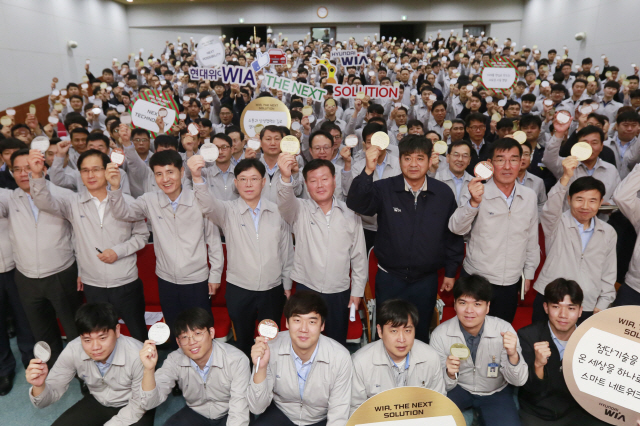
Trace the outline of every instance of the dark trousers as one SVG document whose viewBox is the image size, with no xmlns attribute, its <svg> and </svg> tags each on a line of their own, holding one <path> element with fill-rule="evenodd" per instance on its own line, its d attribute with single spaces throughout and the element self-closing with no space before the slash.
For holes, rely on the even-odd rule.
<svg viewBox="0 0 640 426">
<path fill-rule="evenodd" d="M 75 426 L 79 425 L 86 426 L 102 426 L 118 413 L 122 407 L 106 407 L 101 404 L 91 395 L 87 395 L 67 410 L 54 422 L 52 426 Z M 155 409 L 146 412 L 140 420 L 132 425 L 141 426 L 153 426 L 154 423 Z"/>
<path fill-rule="evenodd" d="M 504 389 L 491 395 L 481 396 L 472 394 L 458 385 L 451 390 L 447 392 L 447 397 L 453 401 L 458 407 L 462 411 L 473 408 L 480 412 L 481 425 L 485 426 L 520 426 L 520 422 L 518 412 L 510 386 L 505 387 Z"/>
<path fill-rule="evenodd" d="M 189 407 L 187 405 L 171 416 L 164 424 L 164 426 L 225 426 L 227 423 L 228 414 L 218 419 L 209 419 L 201 415 Z"/>
<path fill-rule="evenodd" d="M 252 424 L 252 426 L 295 426 L 296 424 L 289 419 L 281 410 L 276 407 L 275 403 L 271 402 L 273 403 L 266 409 L 264 413 L 260 414 L 258 418 Z M 328 423 L 326 419 L 316 423 L 308 426 L 324 426 Z"/>
<path fill-rule="evenodd" d="M 345 346 L 346 344 L 349 322 L 349 310 L 348 305 L 350 297 L 350 289 L 336 293 L 320 293 L 307 287 L 307 286 L 298 283 L 296 287 L 296 292 L 309 291 L 314 292 L 322 297 L 328 308 L 328 313 L 324 327 L 324 334 Z"/>
<path fill-rule="evenodd" d="M 519 293 L 521 289 L 521 278 L 514 284 L 505 286 L 492 284 L 492 297 L 490 305 L 490 315 L 500 318 L 511 324 L 515 317 L 519 299 Z M 462 268 L 461 276 L 465 277 L 471 275 Z"/>
<path fill-rule="evenodd" d="M 237 344 L 237 348 L 241 350 L 250 358 L 251 347 L 253 346 L 256 326 L 256 321 L 261 321 L 265 319 L 270 319 L 276 322 L 279 327 L 286 298 L 282 284 L 266 291 L 250 291 L 227 282 L 226 294 L 225 294 L 229 316 L 233 323 Z"/>
<path fill-rule="evenodd" d="M 437 299 L 438 281 L 438 275 L 434 272 L 415 282 L 408 282 L 392 274 L 386 272 L 379 268 L 375 280 L 375 288 L 376 304 L 378 307 L 387 300 L 392 299 L 401 299 L 412 303 L 417 307 L 419 316 L 419 321 L 416 331 L 416 338 L 426 343 L 429 343 L 429 329 Z"/>
<path fill-rule="evenodd" d="M 630 287 L 625 283 L 623 283 L 618 290 L 616 299 L 615 300 L 613 306 L 640 305 L 640 293 Z"/>
<path fill-rule="evenodd" d="M 170 349 L 177 349 L 177 345 L 173 329 L 177 316 L 183 311 L 189 308 L 200 307 L 211 313 L 211 301 L 209 297 L 208 281 L 192 284 L 175 284 L 162 279 L 158 277 L 158 286 L 160 303 L 165 321 L 171 330 L 170 340 L 167 343 Z"/>
<path fill-rule="evenodd" d="M 147 341 L 147 330 L 145 320 L 145 306 L 143 286 L 142 282 L 139 278 L 132 282 L 119 287 L 103 288 L 84 284 L 84 293 L 88 303 L 108 303 L 113 305 L 121 319 L 124 321 L 132 337 L 142 342 Z"/>
<path fill-rule="evenodd" d="M 365 229 L 364 228 L 364 233 L 367 255 L 369 251 L 374 245 L 377 232 Z"/>
<path fill-rule="evenodd" d="M 548 316 L 544 309 L 544 297 L 541 293 L 537 293 L 533 303 L 532 316 L 532 322 L 548 321 Z M 583 311 L 581 315 L 577 322 L 578 326 L 593 315 L 593 311 Z"/>
<path fill-rule="evenodd" d="M 15 270 L 15 280 L 20 298 L 35 340 L 48 342 L 52 352 L 51 358 L 47 364 L 51 369 L 63 348 L 60 332 L 56 318 L 60 320 L 68 342 L 78 337 L 75 321 L 75 314 L 82 302 L 82 295 L 77 290 L 77 283 L 78 271 L 75 261 L 72 266 L 56 274 L 44 278 L 34 279 L 24 276 L 19 270 Z"/>
<path fill-rule="evenodd" d="M 580 408 L 579 409 L 572 411 L 562 418 L 557 420 L 544 420 L 532 414 L 520 410 L 519 414 L 522 426 L 573 426 L 577 425 L 582 426 L 605 426 L 609 424 L 599 420 Z"/>
<path fill-rule="evenodd" d="M 0 377 L 4 377 L 14 372 L 16 365 L 16 361 L 11 350 L 6 321 L 7 315 L 10 309 L 13 313 L 18 346 L 21 353 L 21 359 L 24 366 L 28 366 L 30 360 L 34 358 L 33 349 L 35 342 L 24 310 L 22 306 L 14 279 L 14 270 L 0 274 Z"/>
</svg>

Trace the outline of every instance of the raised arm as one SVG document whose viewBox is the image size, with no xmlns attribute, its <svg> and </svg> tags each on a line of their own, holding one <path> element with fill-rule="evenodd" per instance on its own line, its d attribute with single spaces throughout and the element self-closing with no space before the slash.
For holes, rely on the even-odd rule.
<svg viewBox="0 0 640 426">
<path fill-rule="evenodd" d="M 149 213 L 147 205 L 147 201 L 143 195 L 129 204 L 125 201 L 120 184 L 121 177 L 118 166 L 114 163 L 108 163 L 106 170 L 106 176 L 107 180 L 111 186 L 111 190 L 108 193 L 108 201 L 113 215 L 116 219 L 125 221 L 134 222 L 141 221 L 148 217 Z M 155 196 L 155 194 L 149 194 L 149 196 Z"/>
<path fill-rule="evenodd" d="M 286 153 L 281 153 L 277 163 L 280 171 L 281 177 L 277 182 L 277 191 L 278 189 L 277 202 L 279 211 L 284 220 L 291 225 L 296 221 L 300 207 L 300 202 L 295 195 L 294 180 L 291 175 L 298 172 L 299 166 L 294 156 Z"/>
<path fill-rule="evenodd" d="M 640 232 L 640 200 L 637 196 L 638 191 L 640 191 L 640 165 L 636 165 L 632 171 L 627 176 L 617 187 L 613 195 L 613 200 L 627 219 L 632 223 L 637 232 Z"/>
<path fill-rule="evenodd" d="M 356 176 L 355 171 L 351 173 L 354 177 L 348 190 L 347 198 L 346 202 L 348 207 L 355 212 L 363 215 L 372 216 L 378 212 L 382 204 L 382 198 L 374 184 L 373 179 L 373 174 L 375 171 L 377 160 L 380 150 L 377 146 L 371 145 L 365 153 L 366 165 L 363 172 Z"/>
<path fill-rule="evenodd" d="M 32 148 L 29 154 L 28 162 L 31 171 L 30 180 L 31 195 L 34 203 L 38 208 L 54 215 L 62 217 L 68 220 L 72 217 L 71 207 L 67 199 L 63 197 L 53 197 L 47 186 L 43 171 L 44 167 L 44 157 L 41 151 Z"/>
</svg>

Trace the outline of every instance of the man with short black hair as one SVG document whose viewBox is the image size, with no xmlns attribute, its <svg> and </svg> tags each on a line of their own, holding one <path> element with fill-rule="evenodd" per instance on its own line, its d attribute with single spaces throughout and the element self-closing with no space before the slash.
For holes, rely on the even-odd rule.
<svg viewBox="0 0 640 426">
<path fill-rule="evenodd" d="M 256 321 L 281 317 L 286 297 L 291 296 L 292 282 L 290 276 L 293 260 L 293 244 L 290 227 L 281 216 L 276 205 L 265 198 L 261 193 L 266 183 L 264 165 L 256 159 L 245 159 L 240 161 L 235 168 L 235 185 L 241 198 L 228 201 L 220 200 L 211 188 L 207 191 L 201 173 L 204 161 L 198 154 L 189 159 L 189 166 L 193 173 L 194 191 L 197 202 L 206 216 L 224 232 L 227 248 L 227 279 L 226 298 L 230 317 L 233 322 L 237 347 L 248 355 L 253 342 Z"/>
<path fill-rule="evenodd" d="M 334 165 L 329 160 L 315 159 L 308 163 L 303 170 L 304 181 L 309 194 L 309 199 L 299 199 L 294 196 L 294 189 L 291 175 L 298 164 L 291 154 L 281 153 L 278 162 L 281 177 L 278 182 L 278 208 L 283 219 L 292 226 L 296 239 L 296 247 L 291 278 L 297 282 L 296 291 L 310 291 L 320 294 L 329 307 L 325 334 L 340 343 L 346 344 L 349 314 L 349 309 L 353 304 L 357 309 L 363 296 L 367 277 L 367 257 L 361 219 L 340 200 L 335 195 L 336 182 Z"/>
<path fill-rule="evenodd" d="M 197 203 L 192 190 L 184 187 L 181 182 L 184 174 L 183 162 L 177 151 L 170 149 L 153 154 L 149 166 L 152 170 L 156 184 L 162 191 L 147 192 L 129 204 L 124 198 L 120 186 L 120 177 L 117 164 L 111 163 L 107 164 L 106 179 L 111 185 L 111 189 L 108 193 L 108 205 L 115 219 L 126 221 L 138 221 L 146 219 L 151 226 L 154 237 L 154 249 L 156 256 L 156 274 L 158 278 L 158 291 L 163 314 L 168 325 L 172 328 L 178 314 L 187 308 L 196 307 L 211 309 L 210 295 L 214 295 L 220 285 L 223 266 L 224 262 L 219 229 L 209 220 L 204 217 L 204 213 Z"/>
<path fill-rule="evenodd" d="M 605 186 L 606 192 L 603 201 L 604 204 L 609 204 L 614 191 L 617 186 L 620 182 L 620 176 L 618 171 L 614 165 L 602 160 L 599 156 L 603 148 L 604 134 L 602 130 L 595 126 L 589 125 L 580 130 L 577 134 L 577 140 L 590 144 L 592 149 L 592 155 L 587 159 L 579 163 L 569 183 L 580 177 L 587 176 L 591 176 L 601 181 Z M 558 180 L 564 175 L 564 169 L 562 164 L 564 159 L 559 154 L 560 146 L 570 125 L 570 120 L 566 123 L 560 123 L 556 116 L 563 113 L 557 113 L 553 122 L 554 134 L 547 142 L 542 161 L 553 173 Z"/>
<path fill-rule="evenodd" d="M 230 136 L 223 133 L 217 133 L 212 138 L 211 143 L 217 146 L 219 155 L 217 159 L 212 163 L 206 163 L 200 172 L 206 184 L 211 190 L 217 199 L 225 201 L 232 200 L 238 198 L 238 193 L 235 187 L 234 181 L 232 178 L 234 174 L 234 167 L 231 162 L 231 155 L 233 142 Z M 187 164 L 187 171 L 188 179 L 192 181 L 192 171 Z"/>
<path fill-rule="evenodd" d="M 165 426 L 247 426 L 249 422 L 249 410 L 245 395 L 250 375 L 249 359 L 232 345 L 216 342 L 215 337 L 214 319 L 209 311 L 196 307 L 181 312 L 176 319 L 173 330 L 179 349 L 170 353 L 156 372 L 158 353 L 154 340 L 147 340 L 139 353 L 140 360 L 144 366 L 140 397 L 140 405 L 147 410 L 157 407 L 164 402 L 176 384 L 181 390 L 187 405 L 166 420 Z"/>
<path fill-rule="evenodd" d="M 533 288 L 538 292 L 534 301 L 532 321 L 540 321 L 546 318 L 542 304 L 546 286 L 557 277 L 576 280 L 580 285 L 584 294 L 583 314 L 578 323 L 587 319 L 593 314 L 605 309 L 614 301 L 616 294 L 615 286 L 616 278 L 616 250 L 617 236 L 615 230 L 609 225 L 596 217 L 605 193 L 605 187 L 603 183 L 591 176 L 584 176 L 577 179 L 572 179 L 579 162 L 576 157 L 571 156 L 564 159 L 562 165 L 565 173 L 549 193 L 549 198 L 543 209 L 540 219 L 545 236 L 547 258 Z M 568 199 L 569 209 L 563 212 L 564 201 Z"/>
<path fill-rule="evenodd" d="M 545 287 L 543 308 L 548 317 L 548 321 L 540 321 L 517 330 L 522 347 L 522 356 L 528 367 L 529 372 L 527 380 L 519 389 L 518 397 L 520 405 L 519 415 L 523 426 L 570 426 L 574 425 L 591 426 L 602 426 L 606 424 L 585 411 L 575 400 L 568 388 L 562 370 L 563 356 L 568 342 L 583 314 L 583 293 L 579 284 L 575 281 L 562 278 L 557 278 Z"/>
<path fill-rule="evenodd" d="M 0 217 L 9 219 L 9 234 L 16 265 L 15 280 L 17 289 L 32 332 L 36 341 L 46 341 L 53 351 L 48 365 L 52 366 L 63 349 L 60 332 L 56 318 L 60 320 L 68 341 L 78 336 L 74 320 L 75 313 L 82 302 L 82 295 L 77 290 L 78 270 L 74 253 L 72 226 L 65 219 L 40 210 L 35 204 L 31 195 L 29 175 L 31 171 L 28 159 L 29 150 L 23 149 L 13 153 L 11 157 L 12 171 L 18 186 L 14 191 L 3 190 L 0 194 Z M 73 195 L 71 191 L 47 182 L 50 191 L 57 196 Z"/>
<path fill-rule="evenodd" d="M 75 242 L 75 251 L 79 266 L 78 291 L 83 291 L 89 303 L 111 303 L 126 324 L 131 336 L 142 342 L 146 339 L 145 306 L 143 284 L 138 275 L 136 252 L 143 249 L 150 235 L 144 221 L 133 222 L 121 221 L 114 218 L 111 209 L 107 210 L 107 182 L 104 171 L 111 159 L 101 151 L 90 149 L 80 155 L 77 166 L 83 181 L 83 188 L 79 193 L 55 194 L 48 187 L 43 173 L 44 157 L 39 150 L 31 150 L 29 156 L 29 166 L 31 171 L 30 186 L 34 204 L 40 210 L 65 219 L 71 223 Z M 133 202 L 133 198 L 126 194 L 127 202 Z"/>
<path fill-rule="evenodd" d="M 69 135 L 70 137 L 72 147 L 68 151 L 69 161 L 68 166 L 73 168 L 77 168 L 77 161 L 81 153 L 87 150 L 87 140 L 89 133 L 86 129 L 82 127 L 78 127 L 70 131 Z"/>
<path fill-rule="evenodd" d="M 476 274 L 459 278 L 453 288 L 455 317 L 439 325 L 433 332 L 431 338 L 431 346 L 439 353 L 448 397 L 463 411 L 472 408 L 479 410 L 482 421 L 493 426 L 516 426 L 520 424 L 511 386 L 521 386 L 526 383 L 528 375 L 528 367 L 522 355 L 520 344 L 515 331 L 510 323 L 487 314 L 493 306 L 491 302 L 493 285 L 483 277 Z M 454 344 L 462 345 L 469 349 L 469 358 L 461 359 L 451 353 L 451 349 Z"/>
<path fill-rule="evenodd" d="M 415 339 L 415 332 L 419 319 L 418 312 L 415 305 L 407 301 L 396 299 L 391 299 L 378 306 L 376 313 L 378 335 L 380 340 L 365 346 L 352 355 L 353 369 L 353 376 L 351 398 L 351 414 L 367 399 L 381 392 L 398 387 L 411 386 L 422 387 L 446 394 L 438 353 L 427 344 Z"/>
<path fill-rule="evenodd" d="M 342 426 L 347 422 L 349 415 L 352 375 L 352 366 L 348 350 L 332 339 L 321 334 L 325 327 L 328 308 L 322 297 L 314 292 L 303 291 L 294 293 L 286 303 L 284 310 L 288 331 L 281 331 L 273 341 L 263 336 L 258 336 L 251 352 L 251 359 L 257 371 L 253 371 L 246 393 L 250 411 L 259 416 L 252 426 L 292 426 L 302 424 L 312 426 Z"/>
<path fill-rule="evenodd" d="M 51 370 L 39 359 L 32 359 L 26 371 L 26 381 L 33 386 L 29 390 L 29 396 L 33 405 L 38 408 L 44 408 L 58 401 L 66 391 L 70 382 L 77 375 L 85 380 L 89 391 L 82 399 L 62 414 L 52 425 L 59 426 L 80 424 L 89 426 L 108 425 L 126 425 L 153 426 L 155 410 L 145 412 L 140 403 L 140 390 L 143 374 L 143 366 L 138 355 L 143 343 L 121 334 L 116 311 L 111 305 L 104 303 L 94 304 L 88 303 L 78 309 L 75 320 L 80 337 L 70 341 Z"/>
<path fill-rule="evenodd" d="M 493 167 L 493 177 L 484 184 L 482 176 L 473 178 L 469 184 L 470 201 L 456 210 L 449 220 L 449 229 L 454 233 L 461 236 L 470 233 L 461 276 L 476 274 L 484 276 L 492 283 L 493 291 L 492 308 L 495 316 L 509 323 L 513 321 L 524 274 L 524 294 L 528 291 L 539 262 L 537 196 L 533 190 L 522 185 L 517 185 L 516 181 L 521 162 L 522 147 L 515 139 L 505 138 L 493 142 L 490 162 Z"/>
<path fill-rule="evenodd" d="M 471 150 L 473 149 L 470 142 L 465 140 L 459 140 L 451 143 L 448 147 L 446 166 L 439 168 L 435 178 L 445 183 L 451 188 L 455 195 L 458 206 L 462 205 L 468 201 L 470 197 L 468 189 L 468 184 L 472 178 L 466 171 L 471 159 Z"/>
<path fill-rule="evenodd" d="M 617 167 L 620 174 L 621 179 L 624 179 L 627 175 L 640 160 L 640 143 L 637 142 L 640 129 L 640 115 L 633 111 L 626 111 L 620 113 L 616 118 L 616 132 L 613 137 L 605 141 L 605 145 L 613 150 Z"/>
<path fill-rule="evenodd" d="M 451 288 L 463 255 L 464 245 L 463 238 L 448 231 L 447 223 L 457 207 L 456 199 L 452 190 L 444 183 L 426 176 L 431 165 L 432 143 L 425 136 L 408 135 L 399 143 L 401 175 L 374 181 L 381 148 L 372 144 L 366 151 L 366 167 L 353 181 L 347 197 L 347 206 L 359 214 L 370 216 L 377 214 L 378 230 L 375 237 L 374 251 L 378 261 L 378 271 L 376 277 L 376 303 L 382 303 L 386 300 L 399 298 L 416 304 L 421 318 L 431 318 L 436 302 L 438 286 L 438 269 L 445 268 L 444 288 Z M 429 338 L 428 321 L 423 321 L 417 326 L 416 338 L 428 342 Z"/>
</svg>

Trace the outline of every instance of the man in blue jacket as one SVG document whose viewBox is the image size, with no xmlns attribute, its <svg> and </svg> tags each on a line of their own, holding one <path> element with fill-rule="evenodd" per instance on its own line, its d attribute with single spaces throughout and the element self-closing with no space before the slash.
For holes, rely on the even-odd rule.
<svg viewBox="0 0 640 426">
<path fill-rule="evenodd" d="M 426 137 L 418 135 L 405 136 L 399 146 L 399 153 L 402 175 L 372 182 L 380 147 L 372 145 L 366 152 L 367 163 L 363 172 L 353 180 L 347 199 L 347 206 L 359 214 L 370 216 L 378 215 L 378 230 L 373 248 L 379 263 L 376 279 L 376 301 L 380 304 L 389 299 L 400 298 L 416 304 L 421 318 L 431 318 L 437 298 L 438 277 L 437 272 L 440 268 L 445 268 L 444 290 L 449 291 L 453 286 L 455 276 L 464 254 L 463 237 L 451 233 L 448 228 L 448 220 L 457 207 L 454 194 L 446 184 L 426 176 L 431 164 L 432 144 Z M 429 320 L 419 323 L 415 337 L 425 342 L 429 341 Z"/>
</svg>

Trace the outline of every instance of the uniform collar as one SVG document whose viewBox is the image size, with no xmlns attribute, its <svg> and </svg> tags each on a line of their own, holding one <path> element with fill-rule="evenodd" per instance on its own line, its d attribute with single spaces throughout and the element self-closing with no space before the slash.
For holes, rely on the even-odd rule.
<svg viewBox="0 0 640 426">
<path fill-rule="evenodd" d="M 178 205 L 193 206 L 194 196 L 192 190 L 188 189 L 183 186 L 181 194 L 179 196 Z M 169 198 L 165 193 L 161 191 L 157 193 L 160 199 L 159 203 L 161 207 L 165 207 L 171 205 L 171 202 Z"/>
<path fill-rule="evenodd" d="M 328 341 L 328 338 L 321 334 L 317 344 L 317 352 L 315 358 L 315 362 L 321 362 L 329 364 L 331 360 L 331 346 Z M 285 331 L 280 333 L 277 339 L 283 339 L 279 346 L 278 355 L 286 355 L 291 356 L 291 351 L 292 345 L 290 336 L 289 331 Z"/>
</svg>

